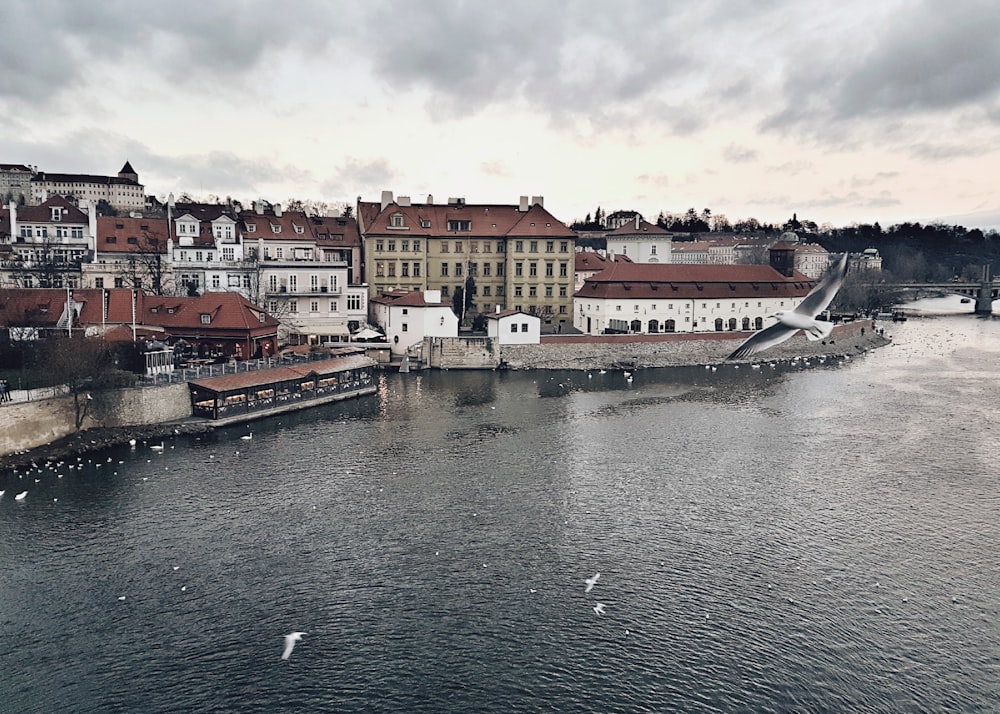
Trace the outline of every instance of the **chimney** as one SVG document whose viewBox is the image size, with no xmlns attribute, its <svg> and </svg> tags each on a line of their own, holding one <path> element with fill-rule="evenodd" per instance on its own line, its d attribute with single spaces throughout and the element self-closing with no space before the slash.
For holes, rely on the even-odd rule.
<svg viewBox="0 0 1000 714">
<path fill-rule="evenodd" d="M 501 308 L 500 304 L 497 304 L 495 309 L 496 313 L 497 314 L 499 314 L 501 312 Z"/>
<path fill-rule="evenodd" d="M 399 196 L 397 202 L 400 207 L 407 207 L 411 206 L 411 198 L 408 196 Z"/>
<path fill-rule="evenodd" d="M 635 229 L 639 231 L 640 225 L 640 217 L 637 213 L 635 219 Z"/>
<path fill-rule="evenodd" d="M 426 201 L 427 206 L 428 205 L 433 205 L 434 200 L 432 194 L 428 194 Z"/>
<path fill-rule="evenodd" d="M 254 202 L 254 209 L 257 215 L 263 215 L 264 208 L 262 199 L 258 199 L 258 200 Z"/>
<path fill-rule="evenodd" d="M 273 211 L 274 209 L 274 214 L 277 218 L 282 216 L 282 212 L 281 205 L 279 204 L 274 204 Z"/>
<path fill-rule="evenodd" d="M 394 202 L 393 196 L 393 192 L 388 190 L 383 190 L 381 193 L 381 210 L 385 210 L 387 206 Z"/>
<path fill-rule="evenodd" d="M 537 205 L 544 207 L 544 200 L 543 196 L 531 196 L 531 205 Z"/>
<path fill-rule="evenodd" d="M 528 211 L 529 206 L 528 201 L 528 196 L 522 195 L 519 202 L 519 211 L 523 213 Z"/>
</svg>

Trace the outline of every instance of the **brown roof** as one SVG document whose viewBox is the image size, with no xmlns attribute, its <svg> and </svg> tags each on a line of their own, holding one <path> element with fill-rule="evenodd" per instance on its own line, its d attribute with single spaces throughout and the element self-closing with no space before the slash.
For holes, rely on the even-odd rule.
<svg viewBox="0 0 1000 714">
<path fill-rule="evenodd" d="M 162 218 L 144 218 L 108 217 L 98 216 L 97 221 L 97 239 L 96 244 L 98 252 L 138 252 L 167 254 L 168 229 L 167 219 Z"/>
<path fill-rule="evenodd" d="M 385 235 L 395 237 L 451 236 L 473 238 L 541 237 L 564 238 L 574 238 L 576 234 L 539 204 L 534 204 L 525 212 L 520 212 L 518 205 L 488 204 L 412 204 L 404 207 L 392 202 L 383 210 L 378 202 L 359 202 L 358 209 L 367 235 Z M 450 220 L 470 221 L 471 231 L 449 232 L 447 227 Z M 408 230 L 390 228 L 390 217 L 398 212 L 404 216 L 404 225 Z"/>
<path fill-rule="evenodd" d="M 64 312 L 68 290 L 55 288 L 19 288 L 0 290 L 0 322 L 10 325 L 54 326 Z M 132 290 L 124 288 L 118 288 L 105 290 L 90 288 L 75 288 L 72 292 L 74 302 L 81 305 L 78 324 L 93 326 L 132 323 Z M 102 298 L 107 298 L 107 313 L 102 320 Z M 137 309 L 141 309 L 142 293 L 137 292 Z M 142 315 L 137 311 L 137 320 Z"/>
<path fill-rule="evenodd" d="M 361 242 L 357 221 L 353 218 L 338 216 L 309 216 L 309 226 L 319 245 L 352 246 L 359 246 Z"/>
<path fill-rule="evenodd" d="M 200 332 L 237 331 L 256 331 L 262 328 L 276 328 L 279 322 L 261 309 L 236 292 L 206 292 L 202 295 L 193 297 L 167 296 L 145 296 L 142 301 L 142 323 L 149 325 L 160 325 L 167 329 L 175 328 L 194 329 Z M 204 313 L 210 315 L 211 322 L 203 323 L 201 317 Z M 263 321 L 258 318 L 261 314 L 265 315 Z"/>
<path fill-rule="evenodd" d="M 53 195 L 40 205 L 19 207 L 17 211 L 18 221 L 52 223 L 52 207 L 59 207 L 63 209 L 62 219 L 58 223 L 87 223 L 89 219 L 85 213 L 61 196 Z"/>
<path fill-rule="evenodd" d="M 314 236 L 310 228 L 310 220 L 304 212 L 282 212 L 282 216 L 276 216 L 271 210 L 261 214 L 251 210 L 244 210 L 239 215 L 239 219 L 244 225 L 243 238 L 251 242 L 258 239 L 273 240 L 312 240 Z M 252 232 L 248 226 L 254 226 Z M 301 229 L 301 233 L 296 229 Z"/>
<path fill-rule="evenodd" d="M 626 299 L 698 298 L 713 299 L 759 297 L 804 297 L 815 283 L 797 271 L 791 278 L 787 278 L 769 265 L 703 265 L 615 263 L 586 280 L 576 297 Z"/>
<path fill-rule="evenodd" d="M 374 365 L 375 361 L 364 355 L 358 354 L 336 357 L 331 359 L 284 366 L 259 371 L 194 380 L 189 383 L 214 392 L 224 392 L 267 384 L 308 377 L 314 373 L 320 376 L 352 369 L 362 368 Z"/>
<path fill-rule="evenodd" d="M 439 302 L 426 302 L 423 290 L 410 291 L 395 290 L 389 291 L 371 299 L 370 302 L 374 302 L 379 304 L 396 305 L 411 307 L 450 307 L 452 302 L 443 300 Z"/>
<path fill-rule="evenodd" d="M 609 237 L 614 237 L 640 234 L 640 233 L 657 235 L 662 236 L 670 236 L 672 233 L 655 224 L 652 224 L 640 218 L 638 229 L 634 219 L 611 231 L 606 234 Z"/>
<path fill-rule="evenodd" d="M 578 251 L 575 255 L 575 272 L 600 271 L 607 267 L 613 262 L 632 262 L 628 256 L 622 255 L 616 255 L 612 258 L 595 251 Z"/>
</svg>

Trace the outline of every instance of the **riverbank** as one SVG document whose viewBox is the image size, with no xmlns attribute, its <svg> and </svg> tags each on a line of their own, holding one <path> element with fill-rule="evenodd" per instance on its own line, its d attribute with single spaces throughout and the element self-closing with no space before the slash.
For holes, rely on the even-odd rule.
<svg viewBox="0 0 1000 714">
<path fill-rule="evenodd" d="M 4 455 L 0 455 L 0 471 L 19 469 L 33 465 L 79 457 L 86 458 L 86 454 L 128 444 L 134 438 L 137 443 L 150 442 L 156 443 L 170 436 L 178 434 L 198 434 L 211 431 L 214 427 L 210 422 L 198 420 L 192 420 L 173 423 L 122 427 L 94 427 L 28 450 Z"/>
</svg>

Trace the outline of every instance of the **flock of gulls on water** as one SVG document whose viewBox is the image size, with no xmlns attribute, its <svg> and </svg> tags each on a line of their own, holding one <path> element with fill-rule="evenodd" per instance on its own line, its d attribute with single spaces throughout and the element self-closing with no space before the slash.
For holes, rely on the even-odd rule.
<svg viewBox="0 0 1000 714">
<path fill-rule="evenodd" d="M 801 329 L 810 340 L 820 340 L 828 337 L 832 329 L 832 323 L 815 319 L 817 315 L 826 310 L 843 283 L 847 270 L 847 258 L 846 253 L 835 269 L 830 271 L 796 308 L 790 311 L 778 311 L 772 315 L 778 322 L 757 332 L 745 341 L 727 359 L 741 359 L 758 353 L 783 342 Z M 308 632 L 294 631 L 285 635 L 281 660 L 288 660 L 297 642 Z M 599 572 L 584 580 L 585 586 L 584 593 L 589 594 L 597 584 L 601 576 Z M 602 617 L 605 613 L 606 604 L 597 601 L 593 607 L 594 614 Z M 166 444 L 162 441 L 158 444 L 148 445 L 151 450 L 162 454 Z M 14 496 L 15 501 L 24 503 L 29 492 L 25 489 Z M 52 472 L 66 464 L 63 460 L 45 465 Z M 77 463 L 67 465 L 70 470 L 84 466 L 82 457 L 77 457 Z M 623 375 L 628 383 L 632 382 L 632 372 L 625 370 Z M 252 440 L 253 435 L 250 431 L 239 438 L 244 441 Z M 137 445 L 136 439 L 129 439 L 129 445 L 134 450 Z M 35 473 L 42 473 L 42 468 L 32 463 Z M 118 596 L 118 601 L 126 601 L 126 595 Z M 20 480 L 26 475 L 15 471 Z M 6 490 L 0 490 L 0 499 L 4 496 Z M 99 468 L 104 464 L 96 463 L 94 467 Z M 601 369 L 599 374 L 605 374 L 607 370 Z M 57 473 L 58 478 L 62 478 L 63 474 Z M 40 479 L 34 478 L 35 483 L 39 483 Z M 108 456 L 107 464 L 113 460 Z M 713 371 L 717 368 L 708 364 Z M 173 566 L 176 571 L 180 566 Z"/>
</svg>

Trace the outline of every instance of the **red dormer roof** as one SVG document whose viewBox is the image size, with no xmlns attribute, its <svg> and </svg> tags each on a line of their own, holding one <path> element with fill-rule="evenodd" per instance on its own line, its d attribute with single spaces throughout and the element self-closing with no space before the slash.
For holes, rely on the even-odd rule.
<svg viewBox="0 0 1000 714">
<path fill-rule="evenodd" d="M 388 237 L 439 237 L 443 236 L 478 239 L 484 238 L 535 237 L 574 238 L 576 234 L 539 204 L 532 204 L 527 211 L 521 212 L 518 205 L 453 203 L 449 204 L 418 204 L 402 205 L 391 203 L 383 210 L 380 203 L 360 201 L 358 209 L 367 235 L 384 235 Z M 469 230 L 449 231 L 449 221 L 469 222 Z M 392 215 L 402 214 L 404 224 L 398 228 L 392 225 Z"/>
<path fill-rule="evenodd" d="M 672 235 L 672 233 L 655 224 L 652 224 L 640 218 L 638 228 L 636 225 L 636 220 L 632 220 L 613 230 L 606 233 L 607 237 L 616 237 L 631 236 L 641 234 L 645 234 L 654 235 L 660 237 L 667 237 Z"/>
<path fill-rule="evenodd" d="M 628 256 L 624 255 L 615 255 L 613 258 L 594 251 L 580 251 L 575 254 L 575 270 L 577 273 L 590 271 L 591 272 L 603 270 L 614 262 L 632 262 Z"/>
<path fill-rule="evenodd" d="M 61 196 L 53 195 L 41 204 L 36 206 L 26 206 L 17 208 L 17 217 L 18 221 L 37 223 L 52 223 L 52 208 L 62 208 L 61 220 L 55 222 L 72 224 L 77 223 L 87 224 L 89 220 L 88 215 Z"/>
<path fill-rule="evenodd" d="M 311 220 L 303 211 L 284 212 L 279 216 L 275 215 L 273 211 L 268 211 L 262 214 L 251 210 L 244 210 L 239 215 L 239 219 L 243 226 L 243 234 L 245 239 L 250 240 L 262 239 L 267 240 L 313 240 L 314 236 L 311 227 Z"/>
</svg>

